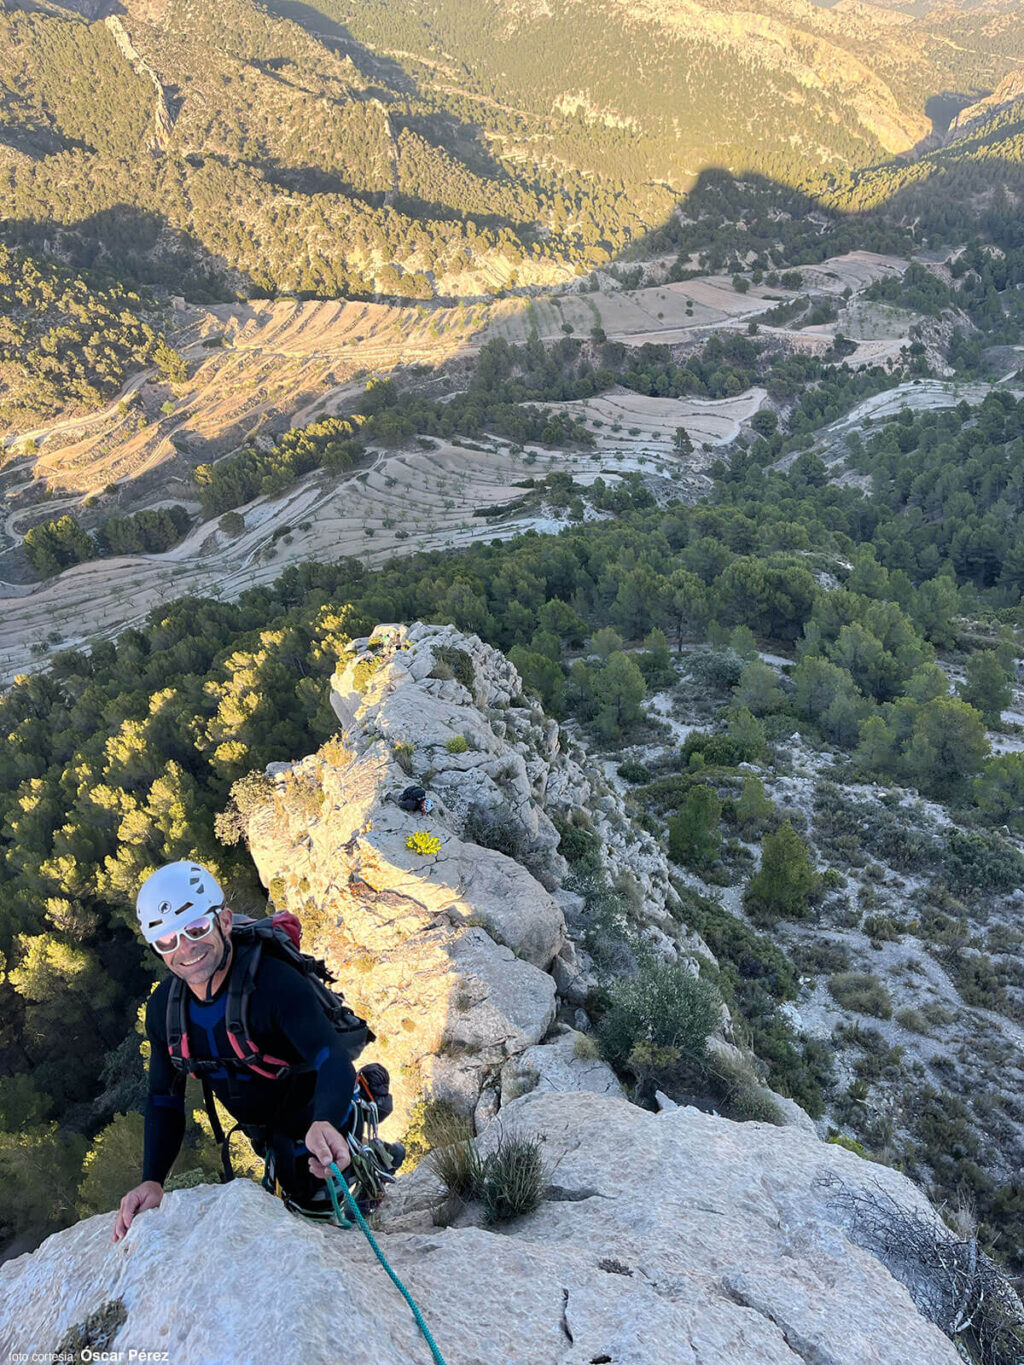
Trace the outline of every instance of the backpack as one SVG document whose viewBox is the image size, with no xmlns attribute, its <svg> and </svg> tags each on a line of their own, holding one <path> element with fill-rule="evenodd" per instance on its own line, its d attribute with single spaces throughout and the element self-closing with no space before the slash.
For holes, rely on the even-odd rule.
<svg viewBox="0 0 1024 1365">
<path fill-rule="evenodd" d="M 260 1051 L 249 1031 L 249 1004 L 259 963 L 264 952 L 284 961 L 304 975 L 352 1061 L 375 1036 L 366 1023 L 350 1009 L 341 994 L 328 988 L 335 978 L 322 961 L 301 951 L 301 923 L 295 915 L 285 910 L 259 921 L 238 917 L 230 935 L 234 954 L 226 1001 L 225 1026 L 234 1057 L 196 1060 L 190 1056 L 187 1029 L 187 987 L 179 977 L 173 977 L 167 1003 L 166 1021 L 169 1056 L 174 1068 L 200 1078 L 204 1102 L 215 1141 L 221 1146 L 224 1182 L 234 1178 L 229 1141 L 240 1125 L 236 1125 L 225 1135 L 219 1120 L 207 1073 L 226 1066 L 245 1069 L 265 1077 L 279 1080 L 312 1067 L 298 1066 Z M 389 1100 L 387 1071 L 368 1066 L 357 1084 L 357 1101 L 362 1089 L 372 1103 L 377 1097 L 370 1092 L 380 1089 L 381 1108 Z M 375 1074 L 375 1069 L 383 1072 L 383 1085 Z"/>
<path fill-rule="evenodd" d="M 203 1079 L 203 1074 L 227 1065 L 246 1068 L 269 1079 L 283 1079 L 294 1072 L 309 1069 L 260 1052 L 249 1030 L 249 1003 L 262 954 L 266 952 L 300 971 L 311 985 L 318 1002 L 342 1040 L 343 1047 L 353 1062 L 369 1041 L 376 1039 L 366 1023 L 349 1008 L 342 995 L 328 988 L 335 978 L 322 961 L 301 951 L 301 923 L 292 912 L 282 911 L 262 920 L 245 920 L 230 933 L 234 957 L 229 980 L 224 1023 L 234 1057 L 199 1060 L 190 1057 L 187 1032 L 187 987 L 181 979 L 174 976 L 168 997 L 166 1017 L 168 1048 L 173 1067 Z"/>
</svg>

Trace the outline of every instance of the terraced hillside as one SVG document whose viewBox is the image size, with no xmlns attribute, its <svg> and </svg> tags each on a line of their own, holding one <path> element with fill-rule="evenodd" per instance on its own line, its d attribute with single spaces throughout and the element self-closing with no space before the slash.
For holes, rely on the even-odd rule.
<svg viewBox="0 0 1024 1365">
<path fill-rule="evenodd" d="M 187 363 L 187 379 L 171 384 L 155 369 L 133 376 L 116 402 L 100 412 L 7 435 L 8 461 L 0 476 L 5 495 L 0 532 L 8 562 L 29 528 L 70 513 L 91 526 L 112 515 L 178 503 L 200 513 L 192 471 L 286 430 L 354 410 L 369 378 L 391 374 L 429 396 L 458 390 L 479 349 L 494 338 L 514 343 L 596 333 L 631 349 L 659 343 L 687 354 L 713 336 L 742 335 L 784 296 L 762 284 L 739 293 L 728 278 L 708 277 L 629 290 L 613 288 L 445 308 L 364 303 L 253 303 L 179 308 L 169 315 L 168 336 Z M 70 570 L 44 585 L 9 581 L 0 600 L 4 623 L 3 668 L 7 677 L 57 649 L 97 634 L 113 634 L 171 593 L 216 591 L 230 596 L 304 558 L 349 555 L 368 563 L 427 546 L 452 547 L 495 535 L 494 525 L 472 513 L 492 503 L 516 502 L 515 483 L 532 473 L 527 456 L 545 472 L 564 467 L 585 481 L 606 470 L 658 470 L 696 497 L 716 452 L 741 435 L 767 399 L 761 386 L 728 398 L 666 398 L 613 387 L 590 399 L 548 406 L 582 420 L 594 440 L 594 456 L 535 448 L 512 455 L 510 442 L 483 441 L 487 452 L 450 445 L 400 456 L 378 448 L 355 476 L 310 475 L 297 489 L 237 509 L 246 519 L 245 535 L 227 535 L 203 519 L 176 549 L 142 559 L 106 559 Z M 872 283 L 899 275 L 900 259 L 853 252 L 806 273 L 801 296 L 853 306 Z M 827 357 L 845 315 L 815 328 L 760 325 L 759 337 L 792 353 Z M 848 363 L 899 360 L 917 316 L 884 317 L 883 337 L 859 340 Z M 680 452 L 676 433 L 686 430 L 691 451 Z M 533 507 L 520 513 L 526 526 L 539 514 Z"/>
</svg>

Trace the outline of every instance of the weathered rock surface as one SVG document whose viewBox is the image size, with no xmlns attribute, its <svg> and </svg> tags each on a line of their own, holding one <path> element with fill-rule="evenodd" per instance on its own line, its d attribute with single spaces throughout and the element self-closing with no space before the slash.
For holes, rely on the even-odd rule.
<svg viewBox="0 0 1024 1365">
<path fill-rule="evenodd" d="M 578 933 L 585 923 L 585 901 L 563 885 L 569 873 L 551 815 L 592 810 L 609 879 L 644 908 L 649 933 L 668 956 L 686 956 L 690 941 L 666 909 L 671 892 L 664 856 L 651 836 L 638 832 L 576 762 L 560 750 L 558 724 L 523 700 L 517 670 L 501 653 L 451 626 L 378 627 L 370 639 L 355 641 L 332 681 L 331 701 L 343 733 L 313 756 L 271 770 L 271 795 L 249 812 L 247 834 L 254 861 L 276 907 L 293 909 L 304 922 L 308 939 L 336 973 L 347 996 L 379 1036 L 373 1051 L 392 1072 L 399 1125 L 419 1100 L 430 1094 L 486 1121 L 500 1103 L 500 1079 L 508 1059 L 541 1042 L 556 1015 L 556 991 L 568 1006 L 582 1006 L 595 980 L 588 955 L 566 938 L 565 906 L 574 914 Z M 392 799 L 413 783 L 425 786 L 434 805 L 428 814 L 404 812 Z M 422 853 L 406 847 L 411 835 L 430 841 Z"/>
<path fill-rule="evenodd" d="M 901 1175 L 790 1129 L 733 1123 L 681 1108 L 657 1116 L 607 1095 L 537 1091 L 507 1105 L 480 1141 L 487 1151 L 509 1130 L 541 1139 L 550 1176 L 549 1197 L 535 1213 L 495 1232 L 480 1226 L 433 1227 L 428 1208 L 437 1191 L 427 1167 L 400 1181 L 379 1238 L 383 1251 L 422 1309 L 448 1365 L 583 1365 L 600 1359 L 626 1365 L 954 1365 L 960 1358 L 949 1341 L 917 1312 L 906 1289 L 874 1257 L 851 1241 L 819 1178 L 830 1171 L 861 1192 L 879 1187 L 907 1207 L 928 1210 L 922 1196 Z M 122 1303 L 125 1317 L 103 1349 L 167 1352 L 174 1365 L 254 1365 L 282 1354 L 310 1365 L 427 1365 L 431 1356 L 410 1315 L 360 1234 L 303 1223 L 255 1185 L 243 1181 L 168 1194 L 161 1209 L 139 1216 L 122 1245 L 110 1244 L 111 1217 L 95 1217 L 49 1239 L 38 1251 L 0 1267 L 0 1343 L 7 1351 L 56 1352 L 68 1332 L 108 1305 Z"/>
<path fill-rule="evenodd" d="M 579 1090 L 615 1096 L 621 1095 L 621 1086 L 612 1068 L 597 1055 L 592 1039 L 564 1025 L 559 1032 L 546 1043 L 531 1047 L 509 1059 L 503 1067 L 501 1079 L 501 1095 L 505 1103 L 519 1096 L 535 1091 L 565 1092 Z"/>
</svg>

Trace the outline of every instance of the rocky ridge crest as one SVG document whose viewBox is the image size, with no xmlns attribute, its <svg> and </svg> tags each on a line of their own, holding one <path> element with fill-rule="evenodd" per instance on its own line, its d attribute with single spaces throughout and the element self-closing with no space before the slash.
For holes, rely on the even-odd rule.
<svg viewBox="0 0 1024 1365">
<path fill-rule="evenodd" d="M 523 698 L 520 676 L 504 655 L 452 626 L 378 627 L 371 637 L 354 641 L 332 680 L 331 702 L 341 724 L 340 737 L 294 765 L 274 765 L 264 798 L 249 807 L 246 838 L 275 908 L 296 911 L 315 949 L 336 972 L 349 999 L 379 1035 L 374 1050 L 392 1073 L 398 1113 L 408 1117 L 423 1098 L 443 1099 L 484 1127 L 500 1106 L 504 1073 L 518 1095 L 525 1085 L 521 1066 L 505 1073 L 506 1064 L 542 1043 L 559 1014 L 561 1028 L 587 1025 L 582 1009 L 594 980 L 583 944 L 587 900 L 575 891 L 554 821 L 580 821 L 597 835 L 607 882 L 643 921 L 641 932 L 659 953 L 685 961 L 706 948 L 675 921 L 667 863 L 656 840 L 634 828 L 603 784 L 564 751 L 558 724 Z M 427 814 L 402 811 L 395 800 L 411 784 L 423 784 L 434 806 Z M 600 1067 L 600 1089 L 616 1088 Z"/>
</svg>

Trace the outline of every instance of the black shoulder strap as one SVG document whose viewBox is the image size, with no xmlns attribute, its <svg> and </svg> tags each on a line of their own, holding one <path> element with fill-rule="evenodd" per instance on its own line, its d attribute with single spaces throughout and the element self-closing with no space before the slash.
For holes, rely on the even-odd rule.
<svg viewBox="0 0 1024 1365">
<path fill-rule="evenodd" d="M 168 1044 L 172 1062 L 181 1070 L 191 1070 L 187 1034 L 187 1001 L 184 984 L 180 978 L 174 977 L 169 991 L 166 1016 Z M 238 1125 L 234 1127 L 225 1135 L 218 1114 L 211 1086 L 205 1073 L 200 1070 L 199 1075 L 204 1103 L 214 1139 L 221 1149 L 222 1172 L 221 1181 L 226 1183 L 235 1179 L 230 1153 L 230 1140 Z"/>
<path fill-rule="evenodd" d="M 189 1052 L 187 1030 L 187 1006 L 184 983 L 179 977 L 172 976 L 167 1000 L 166 1017 L 166 1028 L 167 1044 L 172 1064 L 180 1070 L 187 1069 L 187 1061 Z"/>
<path fill-rule="evenodd" d="M 212 1088 L 207 1078 L 203 1075 L 201 1082 L 204 1104 L 211 1126 L 213 1138 L 220 1148 L 222 1166 L 221 1183 L 229 1183 L 236 1178 L 231 1159 L 230 1144 L 232 1136 L 242 1126 L 237 1123 L 225 1134 L 218 1115 Z"/>
<path fill-rule="evenodd" d="M 243 942 L 234 941 L 234 958 L 228 983 L 225 1017 L 225 1024 L 229 1043 L 243 1062 L 254 1049 L 249 1028 L 249 1001 L 255 982 L 256 972 L 262 955 L 262 941 L 257 937 L 252 937 Z"/>
</svg>

